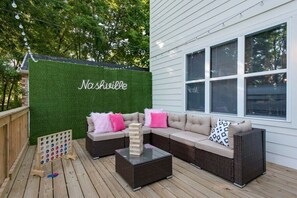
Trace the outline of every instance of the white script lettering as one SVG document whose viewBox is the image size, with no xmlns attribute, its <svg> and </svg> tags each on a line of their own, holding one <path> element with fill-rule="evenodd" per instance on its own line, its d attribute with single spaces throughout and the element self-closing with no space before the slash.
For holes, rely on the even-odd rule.
<svg viewBox="0 0 297 198">
<path fill-rule="evenodd" d="M 83 90 L 81 89 L 90 90 L 102 90 L 100 89 L 107 90 L 111 89 L 114 90 L 126 90 L 128 87 L 127 83 L 126 83 L 123 81 L 117 81 L 107 82 L 104 80 L 99 81 L 101 82 L 95 82 L 97 83 L 92 82 L 89 80 L 82 80 L 81 86 L 77 88 L 79 89 L 77 90 Z"/>
</svg>

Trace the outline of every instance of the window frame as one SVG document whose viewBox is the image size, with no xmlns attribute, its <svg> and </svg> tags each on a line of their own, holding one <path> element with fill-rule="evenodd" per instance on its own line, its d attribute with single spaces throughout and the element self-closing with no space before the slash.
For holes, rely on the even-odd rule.
<svg viewBox="0 0 297 198">
<path fill-rule="evenodd" d="M 200 83 L 204 82 L 205 87 L 204 94 L 205 94 L 204 97 L 204 102 L 205 100 L 204 107 L 204 113 L 206 109 L 206 80 L 206 66 L 205 68 L 206 60 L 206 49 L 204 48 L 200 50 L 196 50 L 190 53 L 185 54 L 185 61 L 184 66 L 185 64 L 184 75 L 184 107 L 185 111 L 194 112 L 203 112 L 203 111 L 193 110 L 188 110 L 187 107 L 187 90 L 186 88 L 188 84 Z M 188 65 L 187 57 L 188 55 L 196 53 L 203 52 L 204 50 L 204 57 L 205 61 L 204 65 L 205 69 L 205 74 L 204 79 L 192 80 L 187 80 L 187 63 Z"/>
<path fill-rule="evenodd" d="M 192 113 L 202 113 L 214 115 L 220 115 L 225 116 L 238 117 L 261 120 L 274 121 L 282 121 L 291 122 L 292 116 L 291 118 L 292 113 L 291 106 L 292 105 L 291 92 L 290 92 L 292 84 L 291 79 L 291 69 L 292 55 L 291 53 L 293 46 L 288 43 L 292 43 L 292 31 L 290 31 L 292 26 L 292 21 L 287 18 L 272 23 L 262 24 L 256 27 L 250 27 L 249 31 L 246 29 L 234 36 L 230 35 L 226 38 L 219 38 L 219 40 L 211 41 L 208 44 L 206 40 L 204 45 L 200 45 L 199 48 L 192 47 L 192 48 L 187 50 L 184 54 L 184 67 L 185 69 L 187 64 L 186 59 L 187 55 L 193 52 L 204 50 L 205 52 L 205 79 L 203 80 L 205 83 L 205 112 L 197 111 L 190 111 L 186 109 L 187 104 L 186 97 L 186 89 L 185 91 L 186 84 L 190 82 L 186 80 L 186 72 L 184 68 L 184 112 Z M 245 73 L 245 37 L 254 34 L 260 33 L 270 29 L 284 23 L 286 24 L 287 31 L 286 40 L 287 38 L 287 51 L 286 68 L 282 69 L 249 73 Z M 255 115 L 246 115 L 246 78 L 251 77 L 267 75 L 278 74 L 279 73 L 286 73 L 287 78 L 286 95 L 286 117 L 265 116 Z M 237 39 L 237 75 L 233 75 L 227 76 L 210 78 L 210 67 L 211 59 L 210 61 L 211 48 L 225 43 Z M 237 79 L 237 114 L 211 112 L 211 82 L 217 80 L 229 79 L 233 79 Z"/>
</svg>

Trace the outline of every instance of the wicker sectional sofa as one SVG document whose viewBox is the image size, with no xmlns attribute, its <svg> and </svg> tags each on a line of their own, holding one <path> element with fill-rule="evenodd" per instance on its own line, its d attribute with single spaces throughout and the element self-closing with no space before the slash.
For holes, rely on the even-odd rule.
<svg viewBox="0 0 297 198">
<path fill-rule="evenodd" d="M 265 143 L 265 129 L 249 128 L 245 128 L 246 124 L 234 126 L 229 132 L 229 146 L 225 146 L 208 139 L 212 128 L 215 126 L 217 119 L 209 116 L 201 116 L 186 114 L 175 114 L 169 113 L 167 123 L 169 128 L 150 128 L 143 125 L 144 139 L 144 143 L 149 143 L 166 151 L 181 159 L 223 178 L 231 182 L 240 187 L 242 187 L 250 181 L 266 172 Z M 91 132 L 87 132 L 86 141 L 86 148 L 94 159 L 100 157 L 114 154 L 114 150 L 129 146 L 129 139 L 128 128 L 115 134 L 114 132 L 99 134 L 95 134 Z M 127 128 L 132 122 L 144 123 L 144 114 L 140 113 L 134 113 L 132 114 L 122 114 Z"/>
</svg>

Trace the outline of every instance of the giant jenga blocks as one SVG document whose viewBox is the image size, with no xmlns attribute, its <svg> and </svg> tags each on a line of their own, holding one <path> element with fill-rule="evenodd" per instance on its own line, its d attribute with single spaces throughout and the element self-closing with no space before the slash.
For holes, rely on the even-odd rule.
<svg viewBox="0 0 297 198">
<path fill-rule="evenodd" d="M 130 142 L 129 143 L 129 147 L 130 155 L 138 155 L 138 156 L 142 154 L 143 152 L 143 139 L 142 124 L 140 123 L 133 123 L 129 125 L 129 138 Z"/>
</svg>

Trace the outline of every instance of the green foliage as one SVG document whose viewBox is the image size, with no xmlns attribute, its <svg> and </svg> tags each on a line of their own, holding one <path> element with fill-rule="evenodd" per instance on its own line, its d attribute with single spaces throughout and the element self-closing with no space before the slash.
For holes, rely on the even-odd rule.
<svg viewBox="0 0 297 198">
<path fill-rule="evenodd" d="M 2 111 L 21 106 L 21 99 L 19 98 L 20 92 L 20 87 L 19 82 L 21 79 L 21 74 L 12 66 L 5 60 L 1 60 L 0 58 L 0 94 L 1 106 L 0 111 Z M 12 97 L 15 100 L 11 101 Z"/>
<path fill-rule="evenodd" d="M 287 27 L 286 23 L 279 25 L 266 30 L 247 37 L 245 43 L 246 48 L 245 59 L 245 72 L 248 73 L 284 69 L 287 67 L 287 42 L 286 44 L 287 38 L 286 39 L 287 31 Z"/>
<path fill-rule="evenodd" d="M 29 83 L 30 89 L 30 142 L 35 145 L 37 137 L 64 130 L 73 129 L 73 138 L 80 138 L 85 137 L 85 117 L 92 112 L 119 112 L 124 113 L 139 112 L 143 112 L 144 108 L 152 106 L 152 78 L 151 73 L 127 70 L 113 70 L 101 67 L 86 66 L 75 64 L 46 61 L 40 61 L 36 63 L 29 61 L 29 69 L 30 79 Z M 82 80 L 89 80 L 92 82 L 100 82 L 104 80 L 108 82 L 117 81 L 123 81 L 128 84 L 127 90 L 79 90 L 78 87 L 81 87 Z"/>
<path fill-rule="evenodd" d="M 103 0 L 92 1 L 62 0 L 46 0 L 16 1 L 18 6 L 17 9 L 11 7 L 12 0 L 3 0 L 0 5 L 0 56 L 21 61 L 26 51 L 24 44 L 23 37 L 19 28 L 19 23 L 23 24 L 32 52 L 45 55 L 64 57 L 86 60 L 93 60 L 99 62 L 105 62 L 142 67 L 149 67 L 149 0 L 113 0 L 109 1 Z M 19 22 L 14 18 L 17 12 L 20 16 Z"/>
</svg>

